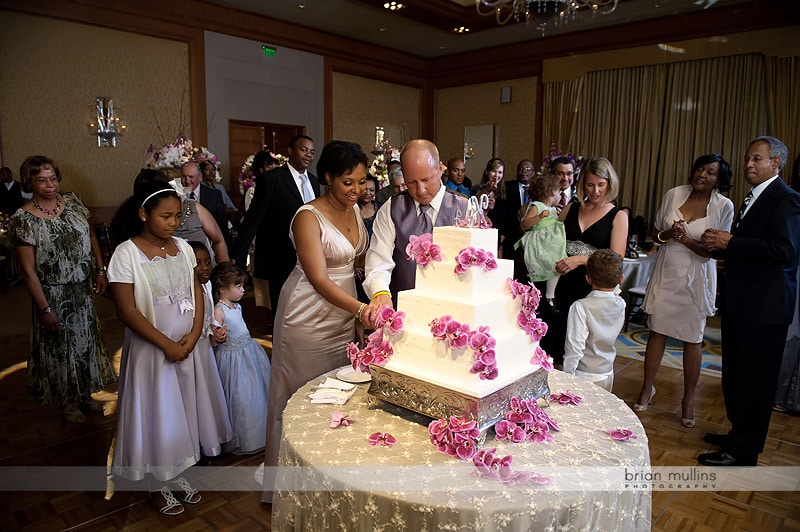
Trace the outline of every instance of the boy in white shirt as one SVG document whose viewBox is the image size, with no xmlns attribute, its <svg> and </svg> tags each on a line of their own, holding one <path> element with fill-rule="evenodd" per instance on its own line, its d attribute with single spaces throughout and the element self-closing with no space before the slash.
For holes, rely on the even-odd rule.
<svg viewBox="0 0 800 532">
<path fill-rule="evenodd" d="M 563 370 L 567 373 L 584 377 L 611 392 L 613 385 L 613 365 L 616 355 L 615 342 L 624 324 L 626 305 L 620 294 L 619 284 L 622 280 L 622 256 L 609 249 L 599 249 L 589 257 L 587 265 L 587 280 L 593 289 L 585 298 L 575 301 L 569 310 Z"/>
</svg>

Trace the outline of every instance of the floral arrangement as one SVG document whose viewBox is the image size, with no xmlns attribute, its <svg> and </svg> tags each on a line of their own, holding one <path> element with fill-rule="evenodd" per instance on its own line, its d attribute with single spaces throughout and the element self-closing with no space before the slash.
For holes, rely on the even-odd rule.
<svg viewBox="0 0 800 532">
<path fill-rule="evenodd" d="M 438 340 L 447 341 L 450 349 L 460 349 L 468 347 L 473 351 L 475 359 L 469 373 L 478 374 L 481 380 L 494 380 L 498 375 L 495 347 L 497 341 L 491 336 L 488 326 L 481 326 L 476 330 L 470 330 L 469 324 L 462 324 L 455 320 L 449 314 L 431 321 L 429 325 L 434 338 Z"/>
<path fill-rule="evenodd" d="M 388 141 L 384 141 L 381 146 L 382 150 L 379 152 L 374 151 L 371 153 L 376 154 L 376 157 L 371 164 L 368 172 L 378 180 L 378 188 L 381 189 L 389 185 L 388 164 L 393 159 L 393 155 L 399 156 L 399 150 L 389 145 Z"/>
<path fill-rule="evenodd" d="M 413 235 L 410 236 L 409 243 L 406 247 L 407 260 L 415 260 L 418 265 L 425 268 L 433 261 L 438 262 L 442 261 L 440 246 L 432 242 L 432 237 L 431 233 L 425 233 L 419 236 Z"/>
<path fill-rule="evenodd" d="M 463 460 L 472 458 L 476 451 L 477 441 L 480 433 L 474 420 L 450 416 L 449 419 L 440 419 L 432 421 L 428 426 L 428 430 L 431 441 L 439 451 Z"/>
<path fill-rule="evenodd" d="M 541 443 L 555 439 L 550 433 L 551 429 L 555 431 L 560 430 L 556 422 L 537 404 L 536 400 L 520 399 L 516 397 L 511 397 L 511 408 L 505 415 L 504 419 L 495 424 L 494 428 L 497 440 L 504 440 L 516 443 L 527 441 Z"/>
<path fill-rule="evenodd" d="M 513 299 L 522 298 L 521 308 L 517 317 L 517 323 L 530 336 L 532 340 L 538 342 L 546 333 L 548 328 L 547 324 L 538 318 L 536 313 L 541 297 L 540 291 L 531 283 L 527 284 L 523 284 L 510 277 L 508 280 L 509 286 Z"/>
<path fill-rule="evenodd" d="M 346 352 L 354 369 L 367 373 L 371 364 L 383 366 L 393 354 L 393 349 L 389 341 L 384 339 L 384 331 L 391 336 L 399 333 L 403 328 L 403 320 L 405 313 L 401 311 L 396 311 L 390 307 L 386 306 L 379 310 L 375 320 L 376 330 L 367 337 L 367 345 L 362 349 L 354 342 L 346 344 Z"/>
<path fill-rule="evenodd" d="M 486 271 L 496 270 L 498 266 L 495 257 L 492 252 L 470 246 L 459 252 L 456 258 L 456 265 L 454 270 L 456 274 L 462 274 L 467 272 L 468 268 L 475 267 L 479 267 Z"/>
<path fill-rule="evenodd" d="M 174 169 L 179 170 L 183 164 L 192 161 L 198 162 L 207 161 L 212 163 L 217 169 L 217 180 L 219 180 L 219 162 L 216 156 L 205 147 L 194 147 L 191 140 L 186 138 L 183 134 L 179 134 L 174 143 L 165 145 L 158 149 L 151 143 L 146 150 L 147 156 L 145 163 L 145 168 L 165 169 Z"/>
<path fill-rule="evenodd" d="M 560 157 L 566 157 L 572 160 L 574 168 L 575 176 L 579 174 L 585 160 L 581 155 L 576 156 L 569 152 L 564 153 L 556 149 L 555 144 L 552 144 L 549 155 L 545 156 L 540 169 L 540 173 L 546 175 L 550 172 L 549 168 L 553 160 Z"/>
<path fill-rule="evenodd" d="M 244 195 L 249 188 L 255 185 L 255 175 L 252 169 L 252 164 L 256 154 L 252 154 L 247 157 L 241 169 L 238 177 L 240 194 Z M 278 154 L 276 154 L 270 151 L 270 155 L 280 161 L 280 165 L 284 164 L 288 161 L 288 157 Z"/>
</svg>

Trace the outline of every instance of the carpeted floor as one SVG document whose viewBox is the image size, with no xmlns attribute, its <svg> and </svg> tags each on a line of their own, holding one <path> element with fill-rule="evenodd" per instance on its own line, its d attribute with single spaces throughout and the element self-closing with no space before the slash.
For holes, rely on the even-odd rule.
<svg viewBox="0 0 800 532">
<path fill-rule="evenodd" d="M 721 346 L 720 329 L 715 327 L 707 326 L 705 330 L 702 349 L 701 374 L 719 378 L 721 374 Z M 649 335 L 648 328 L 630 323 L 627 331 L 619 335 L 616 343 L 617 355 L 623 357 L 643 361 L 645 349 Z M 665 353 L 661 363 L 662 366 L 680 369 L 682 368 L 682 354 L 683 347 L 682 342 L 668 338 Z"/>
</svg>

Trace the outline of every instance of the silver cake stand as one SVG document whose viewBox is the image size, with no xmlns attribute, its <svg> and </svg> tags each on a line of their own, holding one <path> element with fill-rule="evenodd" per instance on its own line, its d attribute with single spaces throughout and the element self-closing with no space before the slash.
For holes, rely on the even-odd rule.
<svg viewBox="0 0 800 532">
<path fill-rule="evenodd" d="M 477 397 L 426 382 L 410 376 L 375 365 L 370 365 L 371 383 L 368 392 L 369 396 L 401 407 L 434 419 L 447 418 L 454 416 L 477 420 L 479 431 L 484 432 L 502 419 L 509 410 L 512 397 L 537 400 L 541 398 L 549 400 L 550 390 L 547 377 L 548 372 L 541 368 L 484 397 Z"/>
</svg>

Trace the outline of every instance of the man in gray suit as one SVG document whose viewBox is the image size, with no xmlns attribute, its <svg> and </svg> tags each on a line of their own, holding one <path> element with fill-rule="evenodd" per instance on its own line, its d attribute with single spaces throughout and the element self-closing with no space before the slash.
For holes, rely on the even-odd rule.
<svg viewBox="0 0 800 532">
<path fill-rule="evenodd" d="M 415 261 L 406 259 L 406 249 L 410 236 L 431 233 L 434 226 L 452 226 L 458 211 L 465 216 L 467 208 L 467 199 L 449 191 L 442 185 L 441 176 L 442 170 L 437 147 L 429 140 L 418 139 L 407 142 L 402 151 L 400 159 L 407 190 L 390 199 L 378 212 L 373 226 L 374 232 L 366 257 L 364 288 L 371 301 L 367 311 L 372 316 L 381 305 L 392 305 L 398 291 L 414 288 L 416 265 Z"/>
</svg>

